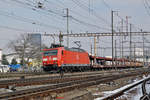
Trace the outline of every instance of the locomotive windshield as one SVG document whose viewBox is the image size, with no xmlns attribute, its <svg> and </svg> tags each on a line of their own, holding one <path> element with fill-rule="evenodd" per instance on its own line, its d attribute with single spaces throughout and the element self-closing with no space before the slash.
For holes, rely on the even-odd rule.
<svg viewBox="0 0 150 100">
<path fill-rule="evenodd" d="M 52 50 L 48 51 L 44 51 L 44 56 L 48 56 L 57 55 L 58 50 Z"/>
</svg>

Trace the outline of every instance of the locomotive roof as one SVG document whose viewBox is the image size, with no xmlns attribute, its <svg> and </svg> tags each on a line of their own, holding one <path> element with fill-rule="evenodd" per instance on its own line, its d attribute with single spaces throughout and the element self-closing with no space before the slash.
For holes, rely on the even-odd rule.
<svg viewBox="0 0 150 100">
<path fill-rule="evenodd" d="M 87 52 L 83 49 L 77 48 L 73 47 L 73 48 L 64 47 L 65 50 L 78 52 Z M 43 49 L 44 51 L 47 50 L 45 51 L 49 50 L 61 48 L 63 47 L 59 47 L 55 48 Z"/>
<path fill-rule="evenodd" d="M 73 48 L 64 47 L 65 50 L 73 51 L 78 52 L 87 52 L 85 50 L 78 48 L 73 47 Z"/>
</svg>

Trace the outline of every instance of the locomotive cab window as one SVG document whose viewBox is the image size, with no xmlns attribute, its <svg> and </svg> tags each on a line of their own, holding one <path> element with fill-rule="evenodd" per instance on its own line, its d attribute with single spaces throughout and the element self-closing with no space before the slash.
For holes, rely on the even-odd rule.
<svg viewBox="0 0 150 100">
<path fill-rule="evenodd" d="M 44 51 L 44 56 L 48 56 L 57 55 L 58 51 L 59 50 L 51 50 L 49 51 Z"/>
</svg>

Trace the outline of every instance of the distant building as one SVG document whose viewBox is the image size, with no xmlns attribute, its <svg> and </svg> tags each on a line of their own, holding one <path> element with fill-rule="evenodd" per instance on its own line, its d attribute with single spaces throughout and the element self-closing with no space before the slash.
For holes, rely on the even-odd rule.
<svg viewBox="0 0 150 100">
<path fill-rule="evenodd" d="M 135 48 L 135 56 L 137 61 L 141 61 L 142 63 L 143 59 L 143 49 L 141 48 Z"/>
<path fill-rule="evenodd" d="M 138 56 L 143 56 L 143 49 L 141 48 L 135 48 L 135 55 Z"/>
<path fill-rule="evenodd" d="M 0 66 L 2 63 L 2 49 L 0 49 Z"/>
</svg>

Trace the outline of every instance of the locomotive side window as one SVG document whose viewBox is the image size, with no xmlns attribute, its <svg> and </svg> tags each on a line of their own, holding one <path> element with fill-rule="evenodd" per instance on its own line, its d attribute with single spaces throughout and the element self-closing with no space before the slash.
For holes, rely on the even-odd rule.
<svg viewBox="0 0 150 100">
<path fill-rule="evenodd" d="M 44 51 L 44 56 L 48 56 L 57 55 L 58 50 L 52 50 L 48 51 Z"/>
<path fill-rule="evenodd" d="M 62 51 L 62 56 L 64 53 L 62 49 Z"/>
</svg>

